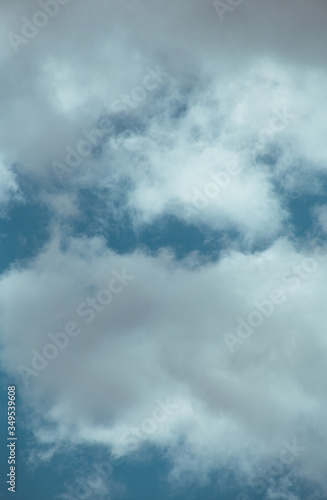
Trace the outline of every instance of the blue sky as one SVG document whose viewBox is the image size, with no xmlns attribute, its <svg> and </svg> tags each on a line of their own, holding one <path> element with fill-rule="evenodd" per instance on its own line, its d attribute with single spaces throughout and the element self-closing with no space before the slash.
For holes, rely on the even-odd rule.
<svg viewBox="0 0 327 500">
<path fill-rule="evenodd" d="M 0 171 L 0 407 L 4 429 L 0 457 L 0 499 L 14 495 L 7 488 L 7 387 L 15 384 L 17 396 L 16 500 L 180 500 L 184 499 L 261 500 L 325 500 L 327 493 L 326 373 L 327 183 L 326 115 L 325 2 L 249 0 L 105 1 L 48 0 L 28 3 L 14 0 L 2 6 L 0 62 L 1 66 Z"/>
</svg>

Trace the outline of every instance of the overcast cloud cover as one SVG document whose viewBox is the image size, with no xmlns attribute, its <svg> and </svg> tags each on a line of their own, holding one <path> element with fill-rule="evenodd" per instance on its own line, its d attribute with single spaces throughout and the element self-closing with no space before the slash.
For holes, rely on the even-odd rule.
<svg viewBox="0 0 327 500">
<path fill-rule="evenodd" d="M 39 1 L 6 0 L 1 3 L 0 88 L 0 200 L 2 263 L 0 282 L 0 323 L 2 379 L 17 386 L 23 433 L 17 467 L 37 476 L 43 473 L 58 485 L 42 490 L 38 478 L 28 486 L 17 482 L 17 499 L 53 499 L 196 498 L 296 500 L 304 498 L 322 500 L 327 497 L 326 365 L 327 191 L 326 99 L 327 95 L 326 38 L 327 3 L 323 0 L 150 0 Z M 98 449 L 102 455 L 131 465 L 124 475 L 78 493 L 72 479 L 90 469 Z M 169 465 L 160 475 L 160 490 L 129 490 L 133 467 L 144 467 L 138 484 L 146 484 L 154 463 Z M 69 470 L 57 469 L 56 457 L 71 457 Z M 56 337 L 57 347 L 46 347 Z"/>
</svg>

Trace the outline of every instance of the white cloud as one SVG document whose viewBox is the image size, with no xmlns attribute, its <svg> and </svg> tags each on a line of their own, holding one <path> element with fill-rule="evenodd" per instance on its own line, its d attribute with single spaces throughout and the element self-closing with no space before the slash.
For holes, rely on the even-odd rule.
<svg viewBox="0 0 327 500">
<path fill-rule="evenodd" d="M 318 269 L 302 280 L 299 289 L 294 291 L 288 274 L 288 281 L 281 279 L 293 264 L 302 264 L 307 252 L 298 253 L 283 239 L 263 253 L 248 255 L 232 252 L 218 262 L 194 268 L 192 262 L 177 264 L 166 254 L 153 258 L 138 254 L 118 256 L 106 248 L 101 240 L 69 240 L 62 251 L 57 238 L 25 269 L 12 269 L 0 281 L 2 350 L 2 363 L 12 373 L 17 373 L 17 364 L 31 365 L 33 347 L 40 352 L 48 340 L 47 332 L 61 332 L 68 321 L 76 321 L 83 330 L 37 377 L 31 376 L 25 395 L 38 412 L 59 427 L 50 433 L 41 427 L 34 430 L 41 440 L 52 442 L 63 440 L 76 442 L 106 443 L 118 453 L 129 452 L 128 442 L 121 435 L 153 415 L 157 399 L 179 404 L 179 408 L 150 434 L 143 433 L 138 443 L 148 440 L 154 444 L 168 446 L 175 460 L 175 474 L 191 465 L 203 471 L 236 459 L 244 465 L 252 448 L 257 448 L 257 457 L 280 452 L 281 441 L 295 438 L 308 449 L 299 460 L 307 474 L 323 479 L 326 459 L 320 448 L 327 438 L 324 428 L 325 398 L 324 380 L 325 366 L 323 353 L 325 348 L 323 291 L 327 273 L 326 261 L 319 262 Z M 275 288 L 281 289 L 287 299 L 233 355 L 228 351 L 222 337 L 223 332 L 235 333 L 238 315 L 246 318 L 254 307 L 252 302 L 266 300 Z M 110 305 L 103 308 L 89 325 L 76 312 L 77 305 L 106 287 L 112 269 L 122 270 L 135 276 Z M 183 435 L 186 443 L 183 456 L 178 453 L 178 441 Z"/>
<path fill-rule="evenodd" d="M 0 215 L 5 216 L 10 201 L 22 199 L 18 183 L 17 177 L 9 166 L 2 161 L 0 161 Z"/>
<path fill-rule="evenodd" d="M 242 4 L 220 23 L 211 2 L 152 3 L 145 0 L 133 5 L 133 15 L 122 5 L 112 2 L 84 3 L 83 11 L 71 1 L 32 39 L 15 54 L 2 60 L 5 77 L 2 82 L 3 114 L 0 124 L 2 149 L 17 161 L 21 173 L 33 175 L 33 179 L 48 189 L 53 180 L 52 162 L 64 162 L 67 146 L 74 148 L 83 137 L 82 130 L 94 127 L 102 113 L 112 113 L 113 103 L 142 82 L 148 67 L 160 63 L 169 74 L 172 83 L 164 82 L 159 100 L 149 94 L 146 103 L 126 116 L 127 123 L 134 115 L 143 116 L 146 127 L 144 131 L 118 140 L 114 151 L 110 142 L 101 159 L 88 156 L 67 181 L 69 189 L 93 185 L 96 189 L 115 184 L 116 179 L 126 179 L 134 188 L 129 194 L 128 205 L 132 211 L 136 209 L 140 222 L 148 222 L 163 214 L 174 213 L 191 222 L 223 228 L 228 224 L 241 229 L 251 240 L 274 237 L 280 233 L 286 214 L 273 189 L 272 178 L 284 184 L 290 191 L 316 184 L 315 175 L 325 171 L 324 117 L 321 102 L 325 101 L 326 73 L 321 50 L 315 51 L 315 57 L 310 60 L 302 56 L 303 42 L 302 32 L 293 19 L 304 19 L 309 29 L 320 25 L 324 4 L 317 1 L 317 9 L 308 8 L 305 2 L 264 4 L 254 1 Z M 194 184 L 201 186 L 207 182 L 208 171 L 218 169 L 230 158 L 237 156 L 244 167 L 244 175 L 234 187 L 224 192 L 223 200 L 214 200 L 201 215 L 186 210 L 185 203 L 191 198 Z M 274 108 L 284 108 L 296 117 L 287 127 L 273 137 L 273 148 L 280 150 L 272 177 L 255 159 L 258 134 L 271 122 Z M 6 24 L 19 33 L 22 21 L 12 15 L 14 7 L 31 19 L 36 6 L 28 7 L 17 0 L 6 8 Z M 188 108 L 185 116 L 173 119 L 170 114 L 185 104 Z M 239 50 L 231 56 L 226 49 L 226 38 Z M 305 53 L 314 47 L 310 38 Z M 175 29 L 183 19 L 183 30 Z M 84 50 L 75 50 L 79 43 Z M 281 34 L 276 41 L 275 30 Z M 60 41 L 56 35 L 60 28 Z"/>
<path fill-rule="evenodd" d="M 321 192 L 321 178 L 326 172 L 326 152 L 324 103 L 326 99 L 325 23 L 326 5 L 322 0 L 312 4 L 303 0 L 242 2 L 221 24 L 210 1 L 135 1 L 130 11 L 119 1 L 69 3 L 15 55 L 8 39 L 0 48 L 1 82 L 0 148 L 5 162 L 0 164 L 0 206 L 4 208 L 19 195 L 18 176 L 25 176 L 36 185 L 40 200 L 51 209 L 56 221 L 66 224 L 82 215 L 78 195 L 82 189 L 91 189 L 102 199 L 101 213 L 118 217 L 128 212 L 136 229 L 169 213 L 197 227 L 224 231 L 237 230 L 247 249 L 267 240 L 271 246 L 264 252 L 252 254 L 227 251 L 217 263 L 203 264 L 197 254 L 178 264 L 165 252 L 154 258 L 138 253 L 116 256 L 101 239 L 61 239 L 59 229 L 47 248 L 32 261 L 8 270 L 0 280 L 2 363 L 11 374 L 19 364 L 30 364 L 32 348 L 42 350 L 50 332 L 59 332 L 68 321 L 84 321 L 76 312 L 77 304 L 108 286 L 111 270 L 125 268 L 137 277 L 76 337 L 25 390 L 36 411 L 57 424 L 57 431 L 34 430 L 43 441 L 104 442 L 122 454 L 128 450 L 121 442 L 121 434 L 151 415 L 157 398 L 177 401 L 181 407 L 147 438 L 154 444 L 168 446 L 174 459 L 176 477 L 187 469 L 207 471 L 236 458 L 244 469 L 255 462 L 254 449 L 262 456 L 279 452 L 282 439 L 302 438 L 307 448 L 300 461 L 307 476 L 323 481 L 327 458 L 320 445 L 325 443 L 325 316 L 324 293 L 327 269 L 324 261 L 292 291 L 293 264 L 301 265 L 310 250 L 293 248 L 286 238 L 289 216 L 285 207 L 288 195 Z M 67 145 L 75 149 L 85 130 L 96 126 L 103 115 L 118 123 L 115 133 L 96 154 L 87 156 L 59 186 L 54 177 L 51 163 L 65 161 Z M 287 299 L 232 356 L 223 340 L 222 333 L 237 331 L 237 316 L 248 317 L 254 301 L 267 299 L 274 288 L 282 288 Z M 169 76 L 140 106 L 123 114 L 114 110 L 115 103 L 142 83 L 148 69 L 160 63 Z M 201 210 L 194 208 L 195 191 L 205 193 L 207 184 L 231 162 L 238 162 L 241 171 Z M 15 0 L 5 5 L 0 27 L 1 33 L 20 32 L 22 15 L 31 18 L 38 6 Z M 275 124 L 285 125 L 260 147 L 260 136 Z M 319 225 L 325 231 L 325 207 L 315 210 Z M 286 122 L 276 120 L 276 109 L 295 116 Z M 178 444 L 181 437 L 186 441 L 181 452 Z M 287 270 L 292 281 L 281 280 Z M 15 164 L 16 177 L 7 165 Z"/>
</svg>

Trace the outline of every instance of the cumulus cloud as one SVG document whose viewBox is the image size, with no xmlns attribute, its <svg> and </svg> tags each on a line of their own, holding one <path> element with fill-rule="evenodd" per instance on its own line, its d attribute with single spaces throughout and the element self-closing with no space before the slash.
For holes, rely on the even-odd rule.
<svg viewBox="0 0 327 500">
<path fill-rule="evenodd" d="M 272 182 L 282 183 L 290 191 L 316 185 L 315 176 L 325 174 L 324 117 L 321 104 L 325 99 L 325 68 L 317 61 L 317 50 L 313 59 L 299 57 L 303 41 L 299 24 L 290 22 L 296 14 L 296 19 L 305 19 L 308 27 L 319 25 L 325 11 L 323 2 L 316 2 L 317 9 L 312 9 L 304 2 L 271 3 L 244 2 L 220 23 L 211 2 L 134 2 L 132 10 L 114 2 L 87 3 L 81 8 L 73 2 L 62 5 L 57 15 L 26 44 L 19 46 L 19 52 L 1 60 L 5 77 L 2 81 L 5 118 L 0 122 L 3 151 L 17 162 L 18 171 L 29 175 L 47 190 L 53 190 L 53 162 L 65 162 L 68 148 L 75 151 L 79 142 L 85 139 L 85 130 L 94 129 L 103 113 L 116 125 L 122 121 L 125 134 L 117 132 L 101 146 L 101 154 L 93 153 L 84 158 L 59 187 L 60 192 L 69 184 L 69 190 L 92 185 L 96 189 L 114 186 L 116 192 L 121 185 L 128 186 L 127 209 L 138 214 L 138 221 L 146 223 L 163 214 L 173 213 L 192 223 L 224 228 L 228 224 L 249 235 L 251 240 L 276 237 L 288 215 L 283 210 L 283 201 L 277 199 Z M 192 200 L 194 186 L 202 187 L 207 183 L 208 173 L 221 169 L 231 159 L 244 165 L 244 174 L 227 190 L 200 213 L 187 209 L 186 204 Z M 153 92 L 148 91 L 145 99 L 135 107 L 117 106 L 142 82 L 150 67 L 154 69 L 159 63 L 169 77 Z M 29 20 L 38 11 L 17 1 L 6 7 L 4 21 L 16 34 L 22 29 L 23 20 L 13 16 L 14 8 Z M 274 155 L 276 161 L 274 172 L 258 161 L 258 153 Z M 269 123 L 274 123 L 279 132 L 269 133 Z M 83 50 L 76 51 L 78 40 L 82 40 Z M 225 40 L 230 39 L 231 49 L 226 51 Z M 132 123 L 137 115 L 139 123 L 136 130 Z M 320 42 L 310 39 L 309 47 Z M 151 38 L 151 51 L 145 42 Z M 177 22 L 182 22 L 183 29 L 177 29 Z M 281 42 L 286 36 L 287 50 Z M 277 29 L 282 36 L 273 36 Z M 282 118 L 276 118 L 276 108 Z M 62 198 L 59 192 L 57 206 Z"/>
<path fill-rule="evenodd" d="M 297 439 L 306 449 L 298 460 L 303 475 L 324 483 L 325 457 L 325 379 L 324 291 L 327 269 L 323 254 L 292 238 L 288 202 L 293 196 L 322 193 L 326 174 L 325 112 L 322 103 L 326 102 L 326 2 L 244 0 L 220 21 L 211 1 L 105 1 L 61 4 L 58 12 L 15 50 L 8 33 L 22 34 L 24 16 L 32 22 L 41 5 L 14 0 L 4 5 L 0 29 L 6 41 L 0 48 L 1 84 L 0 148 L 4 162 L 0 164 L 0 209 L 20 199 L 19 178 L 34 184 L 37 201 L 48 207 L 57 225 L 49 241 L 30 261 L 18 262 L 0 276 L 1 361 L 6 370 L 26 383 L 25 396 L 36 407 L 31 426 L 41 442 L 104 443 L 118 455 L 130 454 L 147 442 L 163 448 L 173 458 L 173 479 L 190 470 L 206 473 L 216 467 L 235 464 L 246 474 L 259 458 L 279 456 L 282 441 Z M 143 251 L 117 254 L 100 238 L 72 237 L 74 223 L 83 220 L 82 194 L 88 191 L 100 202 L 101 218 L 121 222 L 127 214 L 135 232 L 170 215 L 207 233 L 234 234 L 233 250 L 224 244 L 218 261 L 205 263 L 196 252 L 178 263 L 168 251 L 152 256 Z M 318 232 L 326 229 L 326 205 L 314 208 Z M 161 404 L 168 406 L 165 421 L 153 424 L 153 416 Z M 63 347 L 52 348 L 53 360 L 46 347 L 59 332 Z M 54 163 L 64 165 L 63 179 L 55 175 Z M 55 426 L 50 430 L 39 421 L 40 415 Z M 156 425 L 150 433 L 146 425 Z"/>
<path fill-rule="evenodd" d="M 299 459 L 305 472 L 323 478 L 326 458 L 318 451 L 327 438 L 322 421 L 325 412 L 324 383 L 325 362 L 324 305 L 321 299 L 327 272 L 324 251 L 319 250 L 319 261 L 310 250 L 297 251 L 283 239 L 264 252 L 251 255 L 232 252 L 216 263 L 199 265 L 196 256 L 178 264 L 167 252 L 151 258 L 141 254 L 117 255 L 106 248 L 100 239 L 67 241 L 62 250 L 57 237 L 44 250 L 26 269 L 13 269 L 2 277 L 0 284 L 2 347 L 2 362 L 11 373 L 20 373 L 20 383 L 27 381 L 26 396 L 55 427 L 51 432 L 40 426 L 35 432 L 43 442 L 106 443 L 118 454 L 125 455 L 146 442 L 170 448 L 176 466 L 175 473 L 188 467 L 196 467 L 203 472 L 237 459 L 243 468 L 248 468 L 247 459 L 254 462 L 258 457 L 280 453 L 282 440 L 296 440 L 307 449 Z M 277 288 L 283 299 L 250 337 L 230 353 L 222 333 L 237 334 L 240 316 L 246 321 L 253 310 L 261 310 L 254 303 L 263 304 Z M 42 354 L 45 345 L 50 342 L 48 333 L 63 332 L 69 322 L 76 322 L 81 332 L 43 368 L 39 361 L 34 375 L 18 366 L 33 368 L 33 349 Z M 151 417 L 159 401 L 175 406 L 163 423 L 134 435 L 135 428 L 142 429 L 142 421 Z M 102 292 L 116 271 L 129 276 L 124 287 L 108 305 L 102 305 L 105 297 Z M 96 298 L 99 311 L 86 314 L 86 298 Z M 177 452 L 181 436 L 186 442 L 182 456 Z M 295 264 L 302 268 L 302 280 L 292 269 Z M 309 257 L 316 262 L 316 268 L 306 261 Z"/>
</svg>

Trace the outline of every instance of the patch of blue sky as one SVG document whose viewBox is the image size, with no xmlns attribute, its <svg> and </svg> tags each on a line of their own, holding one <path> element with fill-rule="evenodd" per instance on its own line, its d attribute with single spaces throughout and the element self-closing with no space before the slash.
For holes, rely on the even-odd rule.
<svg viewBox="0 0 327 500">
<path fill-rule="evenodd" d="M 36 255 L 40 249 L 49 237 L 49 223 L 51 219 L 50 213 L 43 204 L 30 202 L 19 203 L 15 204 L 8 212 L 7 217 L 0 219 L 0 233 L 3 235 L 0 240 L 0 272 L 4 272 L 12 263 L 19 261 L 24 261 Z"/>
<path fill-rule="evenodd" d="M 20 393 L 22 389 L 21 385 L 16 385 L 16 464 L 16 490 L 14 496 L 15 500 L 39 500 L 49 497 L 49 491 L 60 491 L 58 487 L 58 477 L 52 465 L 39 465 L 34 469 L 28 459 L 33 448 L 37 449 L 38 445 L 31 431 L 28 427 L 29 417 L 30 412 L 22 402 Z M 7 389 L 8 385 L 14 385 L 15 381 L 4 372 L 0 372 L 0 402 L 2 429 L 2 436 L 0 450 L 0 464 L 2 475 L 0 485 L 0 498 L 10 498 L 8 487 L 6 474 L 9 473 L 7 439 L 7 428 L 6 424 L 7 406 Z"/>
<path fill-rule="evenodd" d="M 86 235 L 90 237 L 98 235 L 105 237 L 108 247 L 120 254 L 128 253 L 141 248 L 153 254 L 164 248 L 170 250 L 177 260 L 183 259 L 193 252 L 197 252 L 206 259 L 217 260 L 221 251 L 225 248 L 226 238 L 233 241 L 239 237 L 236 230 L 220 231 L 214 231 L 206 227 L 200 228 L 194 225 L 186 223 L 176 216 L 172 215 L 161 216 L 156 220 L 137 229 L 133 224 L 131 215 L 126 212 L 122 211 L 118 219 L 109 213 L 102 200 L 103 192 L 101 196 L 89 190 L 80 190 L 79 195 L 79 207 L 82 211 L 82 216 L 72 221 L 72 234 L 76 236 Z M 110 196 L 110 190 L 107 195 Z"/>
</svg>

